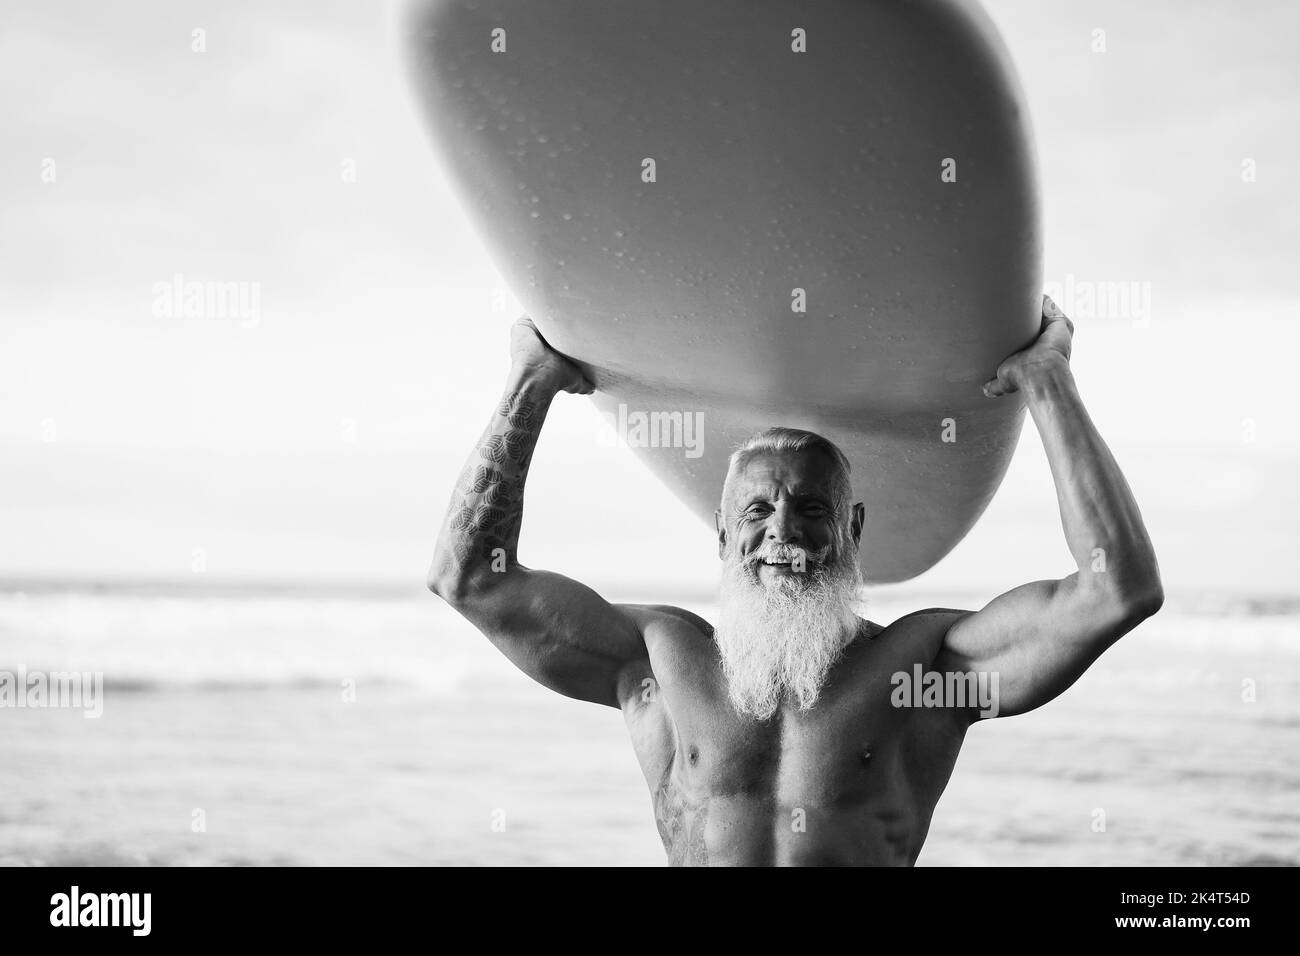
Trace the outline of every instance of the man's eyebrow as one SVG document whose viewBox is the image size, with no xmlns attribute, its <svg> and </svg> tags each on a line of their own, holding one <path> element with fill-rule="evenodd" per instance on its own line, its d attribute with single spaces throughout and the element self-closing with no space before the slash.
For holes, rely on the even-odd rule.
<svg viewBox="0 0 1300 956">
<path fill-rule="evenodd" d="M 791 489 L 791 497 L 801 501 L 808 500 L 814 500 L 828 504 L 832 499 L 832 495 L 828 491 L 819 488 L 807 489 L 796 486 Z"/>
<path fill-rule="evenodd" d="M 789 497 L 798 503 L 813 502 L 819 503 L 829 506 L 833 500 L 833 495 L 828 491 L 821 489 L 804 489 L 797 486 L 790 489 Z M 738 506 L 743 508 L 759 502 L 766 503 L 772 496 L 771 489 L 762 489 L 736 495 L 735 500 Z"/>
</svg>

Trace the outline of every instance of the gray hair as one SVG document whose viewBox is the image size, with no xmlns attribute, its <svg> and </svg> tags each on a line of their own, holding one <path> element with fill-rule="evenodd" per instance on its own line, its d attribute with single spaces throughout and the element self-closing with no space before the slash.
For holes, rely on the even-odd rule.
<svg viewBox="0 0 1300 956">
<path fill-rule="evenodd" d="M 743 442 L 730 456 L 727 475 L 724 484 L 722 497 L 725 503 L 727 490 L 734 477 L 752 457 L 764 453 L 795 453 L 818 449 L 828 456 L 835 465 L 835 473 L 832 482 L 835 510 L 846 512 L 852 499 L 850 462 L 837 445 L 821 435 L 805 430 L 779 426 L 774 426 L 756 433 Z"/>
</svg>

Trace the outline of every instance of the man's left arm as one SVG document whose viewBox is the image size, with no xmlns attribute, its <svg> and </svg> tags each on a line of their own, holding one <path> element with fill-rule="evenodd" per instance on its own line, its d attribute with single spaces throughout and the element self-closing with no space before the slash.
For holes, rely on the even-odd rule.
<svg viewBox="0 0 1300 956">
<path fill-rule="evenodd" d="M 1073 325 L 1048 297 L 1044 297 L 1042 330 L 1033 345 L 1005 360 L 984 390 L 991 399 L 1021 391 L 1041 437 L 1054 479 L 1066 539 L 1078 571 L 1061 580 L 1032 582 L 1000 596 L 982 610 L 961 617 L 950 627 L 935 665 L 940 671 L 979 672 L 998 675 L 997 716 L 1012 716 L 1039 707 L 1071 686 L 1108 646 L 1162 607 L 1163 592 L 1156 558 L 1137 505 L 1121 471 L 1089 417 L 1077 391 L 1069 363 Z"/>
</svg>

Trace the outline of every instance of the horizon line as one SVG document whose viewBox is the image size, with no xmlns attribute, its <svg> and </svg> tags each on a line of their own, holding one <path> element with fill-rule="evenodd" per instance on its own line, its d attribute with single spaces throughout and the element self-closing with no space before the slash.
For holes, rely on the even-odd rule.
<svg viewBox="0 0 1300 956">
<path fill-rule="evenodd" d="M 412 598 L 429 594 L 422 580 L 415 576 L 409 582 L 398 578 L 274 578 L 196 575 L 188 576 L 20 575 L 0 573 L 0 595 L 77 593 L 130 594 L 145 596 L 210 597 L 260 596 L 300 598 L 388 599 Z M 1230 589 L 1189 588 L 1166 589 L 1167 605 L 1176 610 L 1216 608 L 1245 609 L 1254 614 L 1283 614 L 1300 612 L 1300 593 Z M 678 600 L 701 604 L 717 603 L 716 587 L 693 587 L 671 582 L 634 583 L 629 581 L 609 580 L 587 583 L 599 593 L 626 596 L 661 590 L 664 600 Z M 896 597 L 928 595 L 981 598 L 986 603 L 1001 593 L 997 588 L 913 585 L 907 582 L 891 584 L 866 584 L 863 591 L 866 602 L 874 595 Z"/>
</svg>

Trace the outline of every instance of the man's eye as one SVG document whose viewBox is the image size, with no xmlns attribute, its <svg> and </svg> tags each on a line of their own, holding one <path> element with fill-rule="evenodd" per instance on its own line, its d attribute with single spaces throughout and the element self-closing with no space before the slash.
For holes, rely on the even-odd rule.
<svg viewBox="0 0 1300 956">
<path fill-rule="evenodd" d="M 754 505 L 747 508 L 744 514 L 750 517 L 760 516 L 768 512 L 769 509 L 765 506 L 759 505 Z"/>
</svg>

